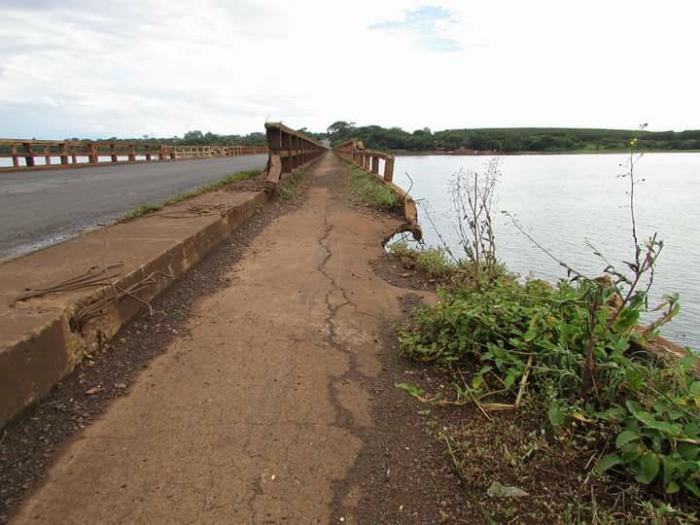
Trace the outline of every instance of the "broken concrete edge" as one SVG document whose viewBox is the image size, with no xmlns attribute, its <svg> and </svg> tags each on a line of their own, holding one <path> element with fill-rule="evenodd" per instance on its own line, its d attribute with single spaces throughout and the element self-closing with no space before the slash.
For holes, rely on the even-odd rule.
<svg viewBox="0 0 700 525">
<path fill-rule="evenodd" d="M 281 158 L 277 153 L 270 152 L 267 167 L 263 173 L 263 178 L 265 181 L 265 189 L 270 194 L 277 194 L 283 182 L 292 175 L 292 172 L 282 172 L 282 167 Z M 295 167 L 293 171 L 301 170 L 305 170 L 320 159 L 320 154 L 305 163 Z"/>
<path fill-rule="evenodd" d="M 271 153 L 269 157 L 267 169 L 265 179 L 266 183 L 266 187 L 271 190 L 275 190 L 279 184 L 281 179 L 282 172 L 281 171 L 282 167 L 281 162 L 279 155 Z"/>
<path fill-rule="evenodd" d="M 422 240 L 422 229 L 418 221 L 417 205 L 411 196 L 401 188 L 392 182 L 386 181 L 382 178 L 378 177 L 380 181 L 392 191 L 403 204 L 403 213 L 405 222 L 401 227 L 401 231 L 409 231 L 417 242 Z"/>
<path fill-rule="evenodd" d="M 114 337 L 125 324 L 145 311 L 144 304 L 155 298 L 248 220 L 271 198 L 274 192 L 261 191 L 253 193 L 241 204 L 226 210 L 219 217 L 142 264 L 139 268 L 114 280 L 113 286 L 125 289 L 150 277 L 154 280 L 151 285 L 134 294 L 107 305 L 99 316 L 89 320 L 79 328 L 75 326 L 74 318 L 80 309 L 108 295 L 112 287 L 104 286 L 84 295 L 41 325 L 0 351 L 0 429 L 48 393 L 62 379 L 69 375 L 83 358 Z M 150 220 L 146 216 L 133 221 Z"/>
<path fill-rule="evenodd" d="M 656 359 L 663 365 L 673 365 L 690 355 L 695 355 L 691 349 L 679 345 L 660 335 L 656 334 L 649 336 L 644 336 L 644 329 L 638 326 L 630 342 L 630 346 L 633 350 L 642 351 Z M 700 357 L 696 357 L 693 372 L 696 377 L 700 378 Z"/>
</svg>

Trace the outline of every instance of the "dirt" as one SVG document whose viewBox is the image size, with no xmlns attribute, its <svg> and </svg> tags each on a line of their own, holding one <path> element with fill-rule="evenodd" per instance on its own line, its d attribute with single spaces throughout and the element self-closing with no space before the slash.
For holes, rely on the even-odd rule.
<svg viewBox="0 0 700 525">
<path fill-rule="evenodd" d="M 437 280 L 431 278 L 423 272 L 415 268 L 415 264 L 411 261 L 407 260 L 403 261 L 397 257 L 385 252 L 382 256 L 370 262 L 371 267 L 375 273 L 387 282 L 395 286 L 414 290 L 435 291 L 441 283 Z"/>
<path fill-rule="evenodd" d="M 401 221 L 373 213 L 359 213 L 345 202 L 340 162 L 329 154 L 308 174 L 308 189 L 296 202 L 267 209 L 155 302 L 156 316 L 129 324 L 101 354 L 92 356 L 48 397 L 7 428 L 0 449 L 0 492 L 4 517 L 13 508 L 13 523 L 79 522 L 84 523 L 188 523 L 473 523 L 473 510 L 464 504 L 464 494 L 445 449 L 427 432 L 425 408 L 394 386 L 424 372 L 397 355 L 393 328 L 429 293 L 394 287 L 377 276 L 369 262 L 382 259 L 381 242 Z"/>
</svg>

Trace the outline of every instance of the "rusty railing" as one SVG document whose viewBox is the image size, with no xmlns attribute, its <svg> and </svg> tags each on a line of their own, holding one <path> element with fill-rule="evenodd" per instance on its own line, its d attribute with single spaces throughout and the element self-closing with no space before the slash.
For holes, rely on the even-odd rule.
<svg viewBox="0 0 700 525">
<path fill-rule="evenodd" d="M 16 171 L 34 169 L 48 169 L 72 167 L 84 167 L 120 163 L 131 163 L 219 157 L 242 155 L 268 152 L 265 146 L 187 146 L 151 143 L 113 141 L 61 141 L 14 139 L 0 139 L 0 159 L 11 159 L 11 166 L 0 165 L 0 171 Z"/>
<path fill-rule="evenodd" d="M 267 143 L 269 150 L 269 157 L 267 169 L 267 183 L 269 187 L 275 188 L 283 176 L 317 158 L 322 152 L 328 150 L 322 144 L 313 138 L 287 127 L 280 123 L 265 123 Z"/>
<path fill-rule="evenodd" d="M 357 139 L 351 139 L 335 147 L 334 151 L 340 156 L 351 162 L 362 169 L 382 177 L 384 181 L 389 183 L 393 182 L 394 164 L 394 156 L 390 154 L 378 151 L 365 149 L 363 143 Z M 384 161 L 381 169 L 382 173 L 380 175 L 380 160 Z"/>
<path fill-rule="evenodd" d="M 417 206 L 413 198 L 403 189 L 393 183 L 394 165 L 394 155 L 378 151 L 365 149 L 364 144 L 359 139 L 351 139 L 336 146 L 333 150 L 337 155 L 363 170 L 373 174 L 382 180 L 399 198 L 402 202 L 403 208 L 403 213 L 406 223 L 402 225 L 403 231 L 410 231 L 416 240 L 422 239 L 422 230 L 418 222 Z"/>
</svg>

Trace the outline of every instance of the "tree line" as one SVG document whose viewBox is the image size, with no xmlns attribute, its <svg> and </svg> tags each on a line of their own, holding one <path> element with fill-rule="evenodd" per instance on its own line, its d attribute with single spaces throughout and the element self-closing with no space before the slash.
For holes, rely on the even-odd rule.
<svg viewBox="0 0 700 525">
<path fill-rule="evenodd" d="M 422 151 L 470 151 L 523 152 L 566 152 L 581 151 L 600 152 L 625 150 L 631 137 L 638 136 L 638 150 L 700 150 L 700 130 L 677 131 L 651 131 L 574 128 L 495 128 L 453 129 L 432 132 L 428 127 L 409 132 L 397 127 L 387 128 L 375 125 L 356 127 L 353 122 L 337 121 L 329 126 L 325 133 L 313 134 L 318 138 L 328 138 L 335 145 L 351 138 L 358 138 L 370 149 L 417 152 Z"/>
<path fill-rule="evenodd" d="M 473 151 L 496 152 L 602 152 L 626 150 L 631 137 L 638 136 L 638 149 L 642 151 L 679 151 L 700 150 L 700 130 L 674 131 L 651 131 L 581 128 L 495 128 L 451 129 L 433 132 L 427 127 L 409 132 L 397 127 L 386 128 L 378 125 L 357 126 L 352 122 L 336 121 L 323 132 L 312 132 L 305 128 L 299 130 L 319 140 L 329 139 L 333 146 L 351 138 L 361 139 L 367 148 L 400 152 L 468 152 Z M 145 135 L 141 137 L 128 139 L 112 137 L 104 140 L 116 142 L 154 142 L 176 145 L 234 145 L 261 146 L 266 144 L 265 132 L 226 135 L 194 130 L 179 136 L 158 138 Z M 66 140 L 80 140 L 75 138 Z"/>
</svg>

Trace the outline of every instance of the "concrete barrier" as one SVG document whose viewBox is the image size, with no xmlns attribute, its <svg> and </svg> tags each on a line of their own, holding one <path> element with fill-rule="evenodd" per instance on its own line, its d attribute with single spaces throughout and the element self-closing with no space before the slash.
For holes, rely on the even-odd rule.
<svg viewBox="0 0 700 525">
<path fill-rule="evenodd" d="M 83 357 L 114 336 L 125 323 L 148 308 L 148 303 L 253 215 L 269 199 L 266 192 L 232 192 L 223 190 L 202 195 L 163 209 L 153 214 L 88 233 L 80 237 L 35 253 L 0 264 L 0 428 L 26 407 L 43 396 L 59 381 L 73 370 Z"/>
</svg>

